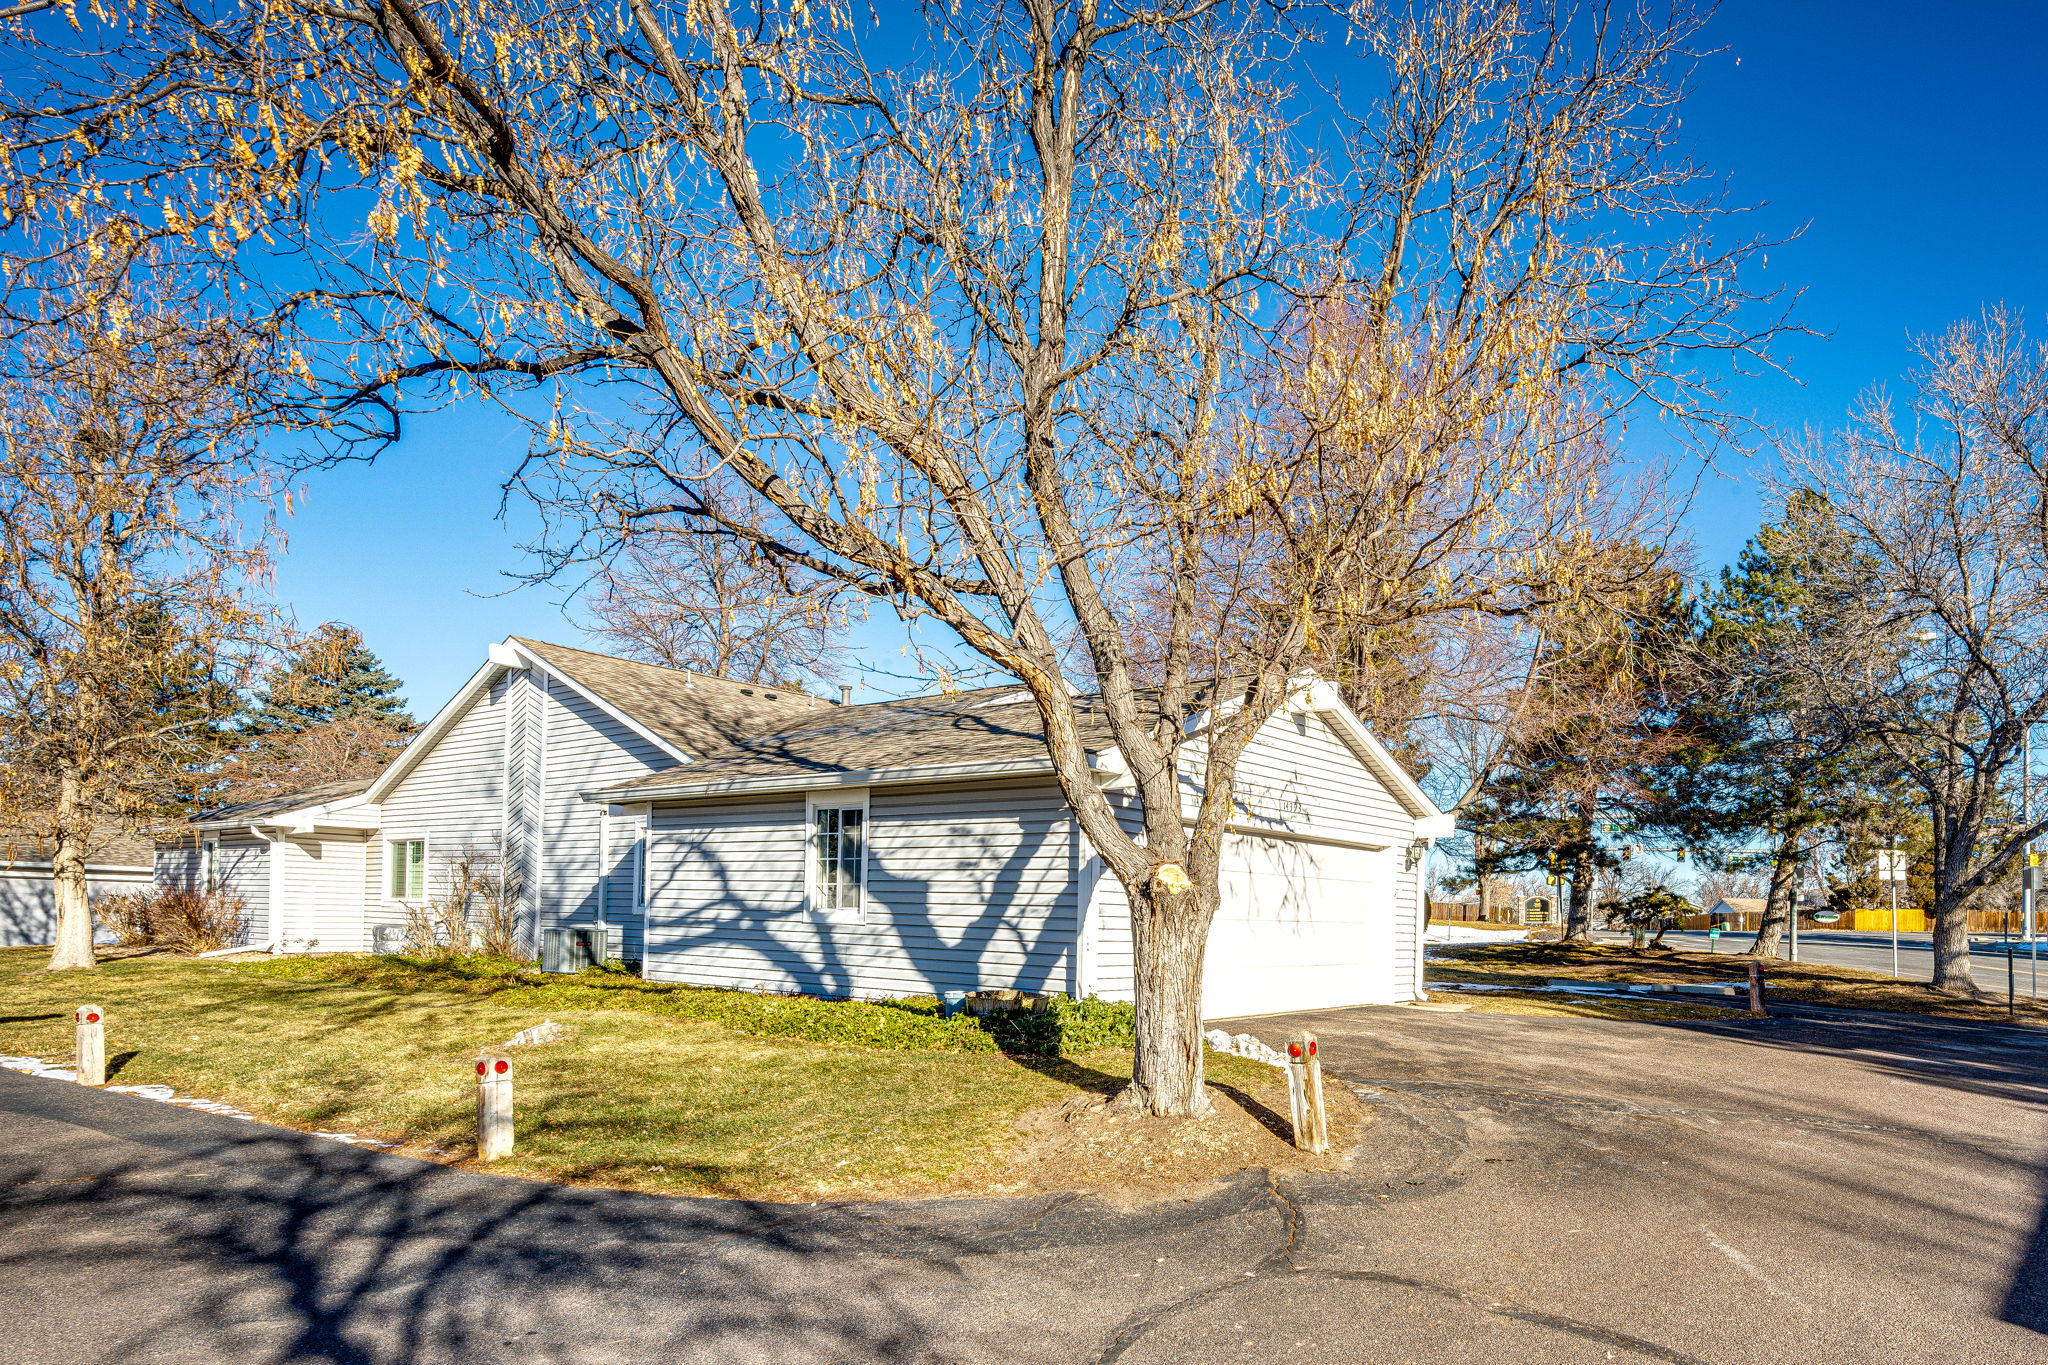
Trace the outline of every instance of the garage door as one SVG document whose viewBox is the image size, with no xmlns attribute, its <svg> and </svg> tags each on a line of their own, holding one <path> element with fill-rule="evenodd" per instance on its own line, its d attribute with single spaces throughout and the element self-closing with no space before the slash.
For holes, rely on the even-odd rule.
<svg viewBox="0 0 2048 1365">
<path fill-rule="evenodd" d="M 1204 1016 L 1217 1018 L 1392 1001 L 1394 909 L 1389 853 L 1238 835 L 1225 849 L 1221 904 L 1209 938 L 1204 976 Z"/>
</svg>

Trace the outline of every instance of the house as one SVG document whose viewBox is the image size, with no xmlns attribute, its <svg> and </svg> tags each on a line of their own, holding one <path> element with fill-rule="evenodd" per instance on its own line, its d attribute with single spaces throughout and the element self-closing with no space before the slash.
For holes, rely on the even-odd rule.
<svg viewBox="0 0 2048 1365">
<path fill-rule="evenodd" d="M 47 839 L 31 834 L 0 834 L 0 947 L 43 945 L 54 942 L 56 919 L 55 889 Z M 87 888 L 89 897 L 144 891 L 151 885 L 150 841 L 147 836 L 109 832 L 92 840 L 87 851 Z"/>
<path fill-rule="evenodd" d="M 378 814 L 363 801 L 369 779 L 339 782 L 215 809 L 188 824 L 178 837 L 160 842 L 155 851 L 155 881 L 160 888 L 189 890 L 220 889 L 239 895 L 249 911 L 243 942 L 276 951 L 310 950 L 359 951 L 368 948 L 366 908 Z"/>
<path fill-rule="evenodd" d="M 221 843 L 212 865 L 217 884 L 264 884 L 263 938 L 285 948 L 364 950 L 378 925 L 406 924 L 479 857 L 496 867 L 531 933 L 557 925 L 605 925 L 611 956 L 638 963 L 648 979 L 841 996 L 905 995 L 994 987 L 1129 999 L 1133 985 L 1129 918 L 1119 886 L 1089 849 L 1056 783 L 1030 694 L 1012 685 L 861 705 L 833 705 L 788 689 L 746 685 L 516 637 L 491 646 L 486 663 L 375 781 L 357 793 L 313 792 L 200 821 Z M 1410 999 L 1421 993 L 1422 853 L 1451 825 L 1327 684 L 1307 679 L 1245 754 L 1204 988 L 1210 1017 Z M 1135 829 L 1138 811 L 1128 775 L 1099 718 L 1084 717 L 1095 776 Z M 346 870 L 360 850 L 362 899 L 353 913 L 321 897 L 352 883 L 348 871 L 310 880 L 306 865 Z M 241 860 L 265 857 L 260 877 Z"/>
<path fill-rule="evenodd" d="M 1713 927 L 1754 931 L 1760 926 L 1767 902 L 1760 898 L 1738 898 L 1720 898 L 1707 912 L 1708 924 Z"/>
</svg>

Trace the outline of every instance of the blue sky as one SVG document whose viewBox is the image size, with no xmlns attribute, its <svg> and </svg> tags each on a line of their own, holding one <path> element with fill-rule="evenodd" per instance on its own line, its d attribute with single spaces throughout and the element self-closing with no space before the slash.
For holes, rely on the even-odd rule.
<svg viewBox="0 0 2048 1365">
<path fill-rule="evenodd" d="M 1773 235 L 1803 234 L 1770 254 L 1767 282 L 1807 290 L 1800 318 L 1825 337 L 1793 339 L 1783 354 L 1798 383 L 1773 374 L 1740 381 L 1735 406 L 1780 430 L 1835 426 L 1858 393 L 1875 381 L 1895 380 L 1910 362 L 1910 339 L 2002 301 L 2024 310 L 2032 327 L 2048 332 L 2048 186 L 2041 139 L 2048 126 L 2048 9 L 2036 4 L 1728 0 L 1707 35 L 1723 51 L 1705 60 L 1685 126 L 1702 161 L 1729 174 L 1737 200 L 1758 204 L 1756 224 Z M 402 679 L 417 713 L 430 714 L 482 660 L 485 642 L 514 632 L 576 644 L 581 638 L 550 588 L 508 590 L 529 525 L 516 506 L 500 521 L 500 486 L 526 441 L 500 414 L 481 406 L 413 421 L 405 442 L 370 466 L 350 466 L 310 476 L 302 483 L 274 590 L 304 626 L 335 618 L 355 624 Z M 1754 462 L 1732 456 L 1703 482 L 1689 526 L 1705 569 L 1729 560 L 1758 523 Z M 902 630 L 875 621 L 858 640 L 872 665 L 901 668 Z M 877 675 L 873 696 L 908 690 Z"/>
</svg>

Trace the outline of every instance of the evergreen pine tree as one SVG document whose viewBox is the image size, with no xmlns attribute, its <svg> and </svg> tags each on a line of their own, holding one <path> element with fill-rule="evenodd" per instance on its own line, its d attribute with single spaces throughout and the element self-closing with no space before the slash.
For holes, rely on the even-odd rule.
<svg viewBox="0 0 2048 1365">
<path fill-rule="evenodd" d="M 265 679 L 248 732 L 259 737 L 300 732 L 339 722 L 365 722 L 388 728 L 403 737 L 417 727 L 398 694 L 401 685 L 364 642 L 359 630 L 342 623 L 329 621 L 300 643 L 289 658 L 272 670 Z"/>
<path fill-rule="evenodd" d="M 1666 828 L 1721 868 L 1764 871 L 1770 876 L 1764 916 L 1752 953 L 1777 957 L 1801 889 L 1811 877 L 1822 839 L 1880 806 L 1886 793 L 1875 754 L 1840 734 L 1787 662 L 1788 653 L 1818 628 L 1829 607 L 1813 595 L 1813 557 L 1822 543 L 1839 534 L 1824 503 L 1806 497 L 1794 501 L 1783 521 L 1765 526 L 1693 610 L 1696 667 L 1672 713 L 1673 730 L 1687 737 L 1656 780 Z"/>
<path fill-rule="evenodd" d="M 397 693 L 401 684 L 366 646 L 355 627 L 327 622 L 305 639 L 265 677 L 248 721 L 240 733 L 244 743 L 239 755 L 219 771 L 223 800 L 234 801 L 303 789 L 329 782 L 374 776 L 402 747 L 418 727 Z"/>
</svg>

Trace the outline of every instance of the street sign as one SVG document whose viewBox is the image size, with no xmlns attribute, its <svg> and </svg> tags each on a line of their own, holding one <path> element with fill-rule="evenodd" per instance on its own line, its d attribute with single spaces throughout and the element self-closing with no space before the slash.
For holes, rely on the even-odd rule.
<svg viewBox="0 0 2048 1365">
<path fill-rule="evenodd" d="M 1888 849 L 1876 851 L 1876 876 L 1880 882 L 1902 882 L 1907 880 L 1907 855 L 1903 850 Z"/>
<path fill-rule="evenodd" d="M 1831 924 L 1837 922 L 1842 918 L 1838 911 L 1823 911 L 1813 914 L 1812 918 L 1816 923 Z"/>
</svg>

